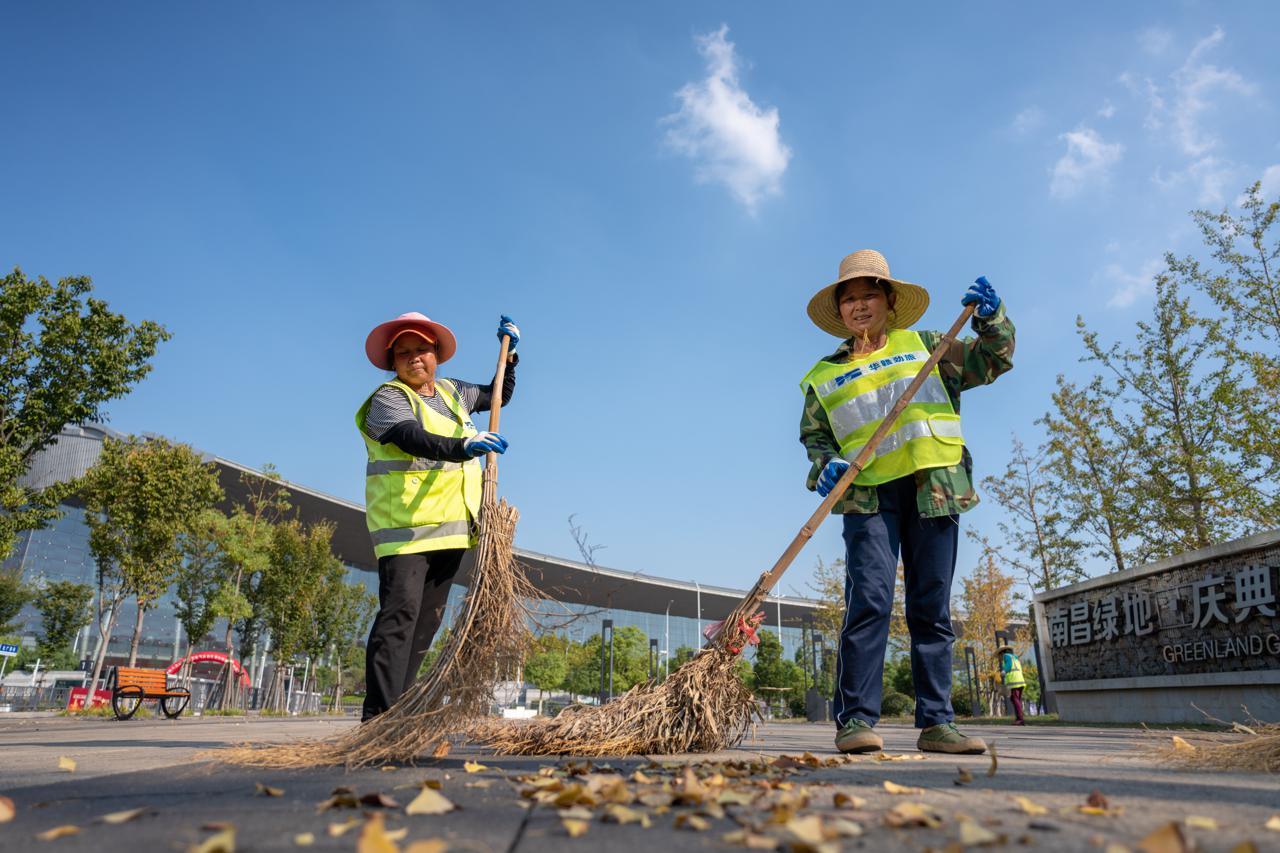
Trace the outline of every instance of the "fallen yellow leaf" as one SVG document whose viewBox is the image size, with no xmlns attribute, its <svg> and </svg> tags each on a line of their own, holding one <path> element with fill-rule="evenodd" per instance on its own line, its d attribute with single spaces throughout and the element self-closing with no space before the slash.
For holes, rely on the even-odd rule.
<svg viewBox="0 0 1280 853">
<path fill-rule="evenodd" d="M 235 853 L 236 831 L 234 827 L 229 827 L 206 839 L 202 842 L 189 848 L 188 853 Z"/>
<path fill-rule="evenodd" d="M 255 794 L 271 797 L 281 797 L 285 793 L 283 789 L 266 785 L 255 781 Z"/>
<path fill-rule="evenodd" d="M 722 840 L 726 843 L 751 849 L 766 850 L 775 850 L 779 844 L 777 840 L 769 836 L 757 834 L 746 829 L 742 829 L 723 835 Z"/>
<path fill-rule="evenodd" d="M 331 837 L 339 837 L 343 835 L 351 829 L 360 824 L 360 819 L 353 817 L 342 823 L 333 822 L 328 825 L 326 832 Z"/>
<path fill-rule="evenodd" d="M 385 818 L 383 813 L 375 813 L 365 822 L 357 842 L 357 853 L 399 853 L 398 847 L 394 841 L 387 837 L 385 829 Z"/>
<path fill-rule="evenodd" d="M 294 836 L 294 843 L 298 846 L 310 846 L 314 844 L 315 840 L 314 834 L 309 832 L 302 833 L 299 833 Z"/>
<path fill-rule="evenodd" d="M 142 807 L 129 810 L 115 812 L 102 816 L 98 821 L 108 824 L 115 825 L 125 823 L 135 819 L 148 811 L 147 807 Z"/>
<path fill-rule="evenodd" d="M 13 820 L 16 814 L 16 807 L 13 801 L 9 797 L 0 796 L 0 823 L 6 823 Z"/>
<path fill-rule="evenodd" d="M 639 823 L 642 827 L 648 829 L 651 825 L 650 818 L 645 812 L 618 804 L 610 804 L 605 807 L 601 820 L 614 822 L 620 824 Z"/>
<path fill-rule="evenodd" d="M 1049 810 L 1045 807 L 1038 804 L 1028 798 L 1021 796 L 1015 796 L 1013 799 L 1024 813 L 1034 816 L 1047 814 Z"/>
<path fill-rule="evenodd" d="M 700 816 L 688 812 L 677 815 L 674 821 L 675 828 L 684 828 L 696 831 L 705 831 L 710 828 L 710 824 L 708 820 Z"/>
<path fill-rule="evenodd" d="M 1280 814 L 1277 814 L 1268 819 L 1265 825 L 1265 828 L 1272 831 L 1280 832 Z"/>
<path fill-rule="evenodd" d="M 834 818 L 827 821 L 825 825 L 827 832 L 838 837 L 856 837 L 863 834 L 863 829 L 861 825 L 853 821 L 841 818 Z"/>
<path fill-rule="evenodd" d="M 562 825 L 568 835 L 574 839 L 583 835 L 588 831 L 590 824 L 588 821 L 577 819 L 562 820 Z"/>
<path fill-rule="evenodd" d="M 970 783 L 973 781 L 973 777 L 970 771 L 963 767 L 957 767 L 958 773 L 957 777 L 954 781 L 954 785 L 965 785 Z"/>
<path fill-rule="evenodd" d="M 931 828 L 935 828 L 941 825 L 941 821 L 930 807 L 920 803 L 904 802 L 893 807 L 884 817 L 885 823 L 892 827 L 924 826 Z"/>
<path fill-rule="evenodd" d="M 1231 849 L 1230 853 L 1258 853 L 1258 847 L 1251 841 L 1246 840 L 1237 844 Z"/>
<path fill-rule="evenodd" d="M 412 842 L 405 848 L 404 853 L 446 853 L 448 846 L 444 840 L 440 839 L 427 839 Z"/>
<path fill-rule="evenodd" d="M 987 748 L 990 756 L 990 764 L 986 774 L 989 777 L 996 775 L 998 765 L 996 743 L 994 740 L 989 743 Z"/>
<path fill-rule="evenodd" d="M 475 773 L 487 769 L 487 766 L 474 761 L 466 761 L 463 766 L 466 773 Z"/>
<path fill-rule="evenodd" d="M 1195 752 L 1195 747 L 1181 737 L 1176 735 L 1171 738 L 1173 748 L 1175 752 Z"/>
<path fill-rule="evenodd" d="M 983 846 L 1001 843 L 1002 837 L 983 827 L 973 820 L 962 820 L 960 824 L 960 844 L 966 847 L 973 846 Z"/>
<path fill-rule="evenodd" d="M 435 758 L 444 758 L 451 752 L 451 743 L 448 741 L 441 741 L 433 751 L 432 756 Z"/>
<path fill-rule="evenodd" d="M 405 811 L 407 815 L 417 815 L 422 814 L 431 815 L 447 813 L 455 809 L 456 805 L 434 789 L 424 787 L 413 801 L 406 806 Z"/>
<path fill-rule="evenodd" d="M 37 834 L 35 837 L 39 840 L 44 841 L 50 841 L 80 833 L 79 827 L 72 825 L 61 825 Z"/>
<path fill-rule="evenodd" d="M 1185 823 L 1188 827 L 1215 831 L 1219 829 L 1219 825 L 1216 819 L 1209 817 L 1192 815 L 1185 818 Z"/>
<path fill-rule="evenodd" d="M 58 759 L 58 769 L 73 773 L 76 770 L 77 764 L 75 760 L 65 756 L 60 756 Z"/>
<path fill-rule="evenodd" d="M 858 809 L 863 808 L 866 804 L 866 800 L 860 797 L 848 794 L 844 792 L 836 792 L 833 796 L 833 805 L 837 807 Z"/>
<path fill-rule="evenodd" d="M 402 827 L 395 830 L 386 830 L 385 836 L 388 841 L 395 842 L 402 841 L 408 834 L 408 827 Z"/>
<path fill-rule="evenodd" d="M 1190 853 L 1190 847 L 1180 825 L 1175 822 L 1171 822 L 1151 832 L 1138 842 L 1136 849 L 1142 853 Z"/>
<path fill-rule="evenodd" d="M 883 784 L 884 788 L 888 793 L 899 795 L 920 794 L 924 793 L 924 789 L 916 787 L 905 786 L 899 785 L 891 781 L 886 780 Z"/>
</svg>

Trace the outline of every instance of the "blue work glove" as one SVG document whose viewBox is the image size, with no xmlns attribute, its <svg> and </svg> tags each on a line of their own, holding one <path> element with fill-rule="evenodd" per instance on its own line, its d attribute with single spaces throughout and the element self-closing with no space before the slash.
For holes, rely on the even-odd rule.
<svg viewBox="0 0 1280 853">
<path fill-rule="evenodd" d="M 507 315 L 501 315 L 497 336 L 500 340 L 505 335 L 510 336 L 509 351 L 514 351 L 520 339 L 520 335 L 519 328 L 515 324 L 511 317 Z"/>
<path fill-rule="evenodd" d="M 835 458 L 828 462 L 819 476 L 816 487 L 820 496 L 825 498 L 832 490 L 840 478 L 851 465 L 842 458 Z"/>
<path fill-rule="evenodd" d="M 976 304 L 975 313 L 980 318 L 989 318 L 995 314 L 1001 302 L 1000 298 L 984 276 L 975 279 L 975 284 L 970 287 L 962 298 L 962 305 Z"/>
<path fill-rule="evenodd" d="M 498 433 L 490 432 L 481 432 L 465 440 L 463 449 L 474 458 L 481 456 L 489 452 L 494 452 L 500 454 L 504 453 L 508 446 L 507 440 Z"/>
</svg>

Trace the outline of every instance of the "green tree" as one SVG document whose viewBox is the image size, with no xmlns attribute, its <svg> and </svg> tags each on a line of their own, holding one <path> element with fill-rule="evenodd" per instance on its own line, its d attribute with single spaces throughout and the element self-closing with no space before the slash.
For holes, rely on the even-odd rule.
<svg viewBox="0 0 1280 853">
<path fill-rule="evenodd" d="M 93 596 L 93 586 L 65 580 L 46 583 L 36 596 L 35 605 L 41 614 L 42 628 L 37 647 L 37 654 L 44 659 L 48 668 L 70 668 L 78 663 L 71 650 L 75 637 L 91 620 L 90 604 Z"/>
<path fill-rule="evenodd" d="M 131 642 L 129 666 L 135 665 L 144 616 L 170 586 L 184 559 L 179 540 L 199 515 L 222 497 L 214 464 L 205 461 L 189 447 L 158 438 L 144 439 L 132 437 L 124 440 L 105 439 L 98 462 L 84 475 L 80 488 L 90 532 L 90 547 L 96 559 L 107 560 L 119 577 L 121 592 L 136 599 L 137 614 Z"/>
<path fill-rule="evenodd" d="M 1053 408 L 1040 419 L 1048 434 L 1046 471 L 1051 475 L 1050 499 L 1072 533 L 1086 536 L 1093 547 L 1091 555 L 1108 562 L 1113 571 L 1122 571 L 1130 565 L 1146 562 L 1146 555 L 1134 545 L 1142 520 L 1134 502 L 1130 473 L 1134 466 L 1134 442 L 1129 440 L 1113 409 L 1113 392 L 1097 375 L 1084 387 L 1068 382 L 1060 375 L 1052 398 Z M 1069 580 L 1078 566 L 1069 563 L 1065 574 L 1042 564 L 1041 577 L 1054 581 Z M 1051 548 L 1041 548 L 1038 553 L 1049 559 Z"/>
<path fill-rule="evenodd" d="M 613 695 L 620 695 L 634 685 L 648 680 L 649 671 L 648 638 L 636 625 L 615 628 L 613 640 Z M 594 635 L 576 650 L 571 649 L 569 655 L 569 673 L 566 685 L 574 695 L 598 696 L 600 690 L 602 662 L 607 692 L 609 675 L 607 646 L 603 652 L 599 635 Z"/>
<path fill-rule="evenodd" d="M 241 661 L 251 660 L 258 640 L 264 609 L 257 590 L 270 562 L 274 527 L 290 510 L 289 493 L 280 483 L 280 477 L 272 465 L 266 465 L 262 474 L 244 472 L 241 476 L 241 484 L 247 496 L 245 501 L 236 505 L 229 516 L 220 522 L 215 535 L 222 553 L 223 578 L 210 606 L 215 617 L 227 620 L 223 645 L 229 661 L 236 655 L 231 637 L 235 630 L 241 636 Z M 240 706 L 239 684 L 230 666 L 224 666 L 222 674 L 222 689 L 215 694 L 215 703 L 219 708 L 226 709 Z M 251 673 L 251 679 L 256 679 L 256 671 Z"/>
<path fill-rule="evenodd" d="M 225 581 L 225 573 L 219 537 L 226 520 L 219 511 L 211 509 L 197 515 L 190 526 L 180 537 L 179 546 L 183 559 L 175 578 L 175 615 L 182 626 L 187 639 L 186 657 L 191 654 L 195 646 L 211 631 L 216 620 L 215 602 Z"/>
<path fill-rule="evenodd" d="M 17 268 L 0 281 L 0 544 L 0 561 L 9 555 L 20 532 L 44 527 L 60 514 L 59 503 L 74 491 L 74 483 L 41 486 L 21 483 L 35 455 L 52 444 L 66 425 L 104 420 L 106 403 L 127 394 L 147 373 L 158 344 L 170 336 L 161 326 L 149 321 L 131 325 L 123 315 L 112 313 L 105 302 L 91 297 L 92 284 L 88 277 L 64 277 L 55 286 L 43 278 L 29 279 Z"/>
<path fill-rule="evenodd" d="M 270 706 L 278 711 L 283 708 L 284 669 L 316 642 L 317 614 L 321 610 L 320 599 L 330 587 L 334 574 L 344 571 L 340 562 L 331 552 L 331 542 L 334 526 L 327 522 L 305 527 L 296 521 L 274 524 L 268 567 L 262 574 L 258 589 L 265 625 L 271 636 L 275 663 L 275 682 L 270 691 Z"/>
<path fill-rule="evenodd" d="M 1241 534 L 1265 515 L 1266 487 L 1257 481 L 1258 458 L 1242 449 L 1234 436 L 1244 425 L 1239 416 L 1250 409 L 1235 354 L 1226 345 L 1222 319 L 1197 314 L 1180 288 L 1187 269 L 1169 256 L 1166 271 L 1156 277 L 1152 320 L 1140 322 L 1129 344 L 1104 346 L 1080 318 L 1078 325 L 1090 359 L 1114 375 L 1121 403 L 1129 407 L 1122 420 L 1138 474 L 1131 482 L 1142 524 L 1137 534 L 1155 559 L 1206 546 Z"/>
<path fill-rule="evenodd" d="M 759 640 L 752 665 L 753 689 L 771 706 L 779 705 L 790 708 L 792 702 L 798 699 L 803 708 L 804 673 L 796 663 L 783 657 L 783 648 L 776 633 L 762 629 L 758 634 Z"/>
<path fill-rule="evenodd" d="M 1244 406 L 1238 416 L 1239 428 L 1230 435 L 1238 454 L 1256 463 L 1258 484 L 1267 484 L 1257 518 L 1251 519 L 1255 526 L 1267 528 L 1280 524 L 1280 507 L 1275 486 L 1280 480 L 1280 423 L 1273 414 L 1280 408 L 1280 262 L 1280 201 L 1265 201 L 1260 183 L 1256 182 L 1244 192 L 1241 216 L 1232 216 L 1227 209 L 1217 214 L 1202 210 L 1192 214 L 1217 266 L 1207 268 L 1190 258 L 1170 261 L 1172 270 L 1210 297 L 1224 314 L 1226 332 L 1223 343 L 1232 363 L 1245 365 L 1252 381 L 1237 403 Z"/>
<path fill-rule="evenodd" d="M 827 563 L 819 557 L 809 585 L 819 603 L 814 612 L 814 627 L 827 638 L 830 644 L 837 645 L 843 628 L 846 611 L 845 603 L 846 565 L 844 558 Z M 905 584 L 903 563 L 899 563 L 896 568 L 896 575 L 891 613 L 888 646 L 891 651 L 900 653 L 910 648 L 910 638 L 905 616 Z"/>
<path fill-rule="evenodd" d="M 535 638 L 530 654 L 524 664 L 525 679 L 539 689 L 538 714 L 542 714 L 545 692 L 562 688 L 569 672 L 568 662 L 564 647 L 566 641 L 554 635 L 546 635 Z"/>
<path fill-rule="evenodd" d="M 20 572 L 16 569 L 0 568 L 0 635 L 14 632 L 20 629 L 21 625 L 13 621 L 34 595 L 34 591 L 23 582 Z"/>
<path fill-rule="evenodd" d="M 331 679 L 334 690 L 333 711 L 341 708 L 342 673 L 344 664 L 351 660 L 353 649 L 366 631 L 377 607 L 377 598 L 366 591 L 363 586 L 346 582 L 347 568 L 335 557 L 322 572 L 321 582 L 312 611 L 313 628 L 308 634 L 305 650 L 315 663 L 315 671 L 319 682 L 321 659 L 328 657 L 332 668 Z"/>
<path fill-rule="evenodd" d="M 979 698 L 993 711 L 1000 680 L 997 631 L 1006 631 L 1012 617 L 1014 577 L 1002 571 L 994 551 L 985 549 L 975 570 L 962 581 L 962 594 L 959 608 L 962 614 L 962 630 L 959 645 L 973 648 L 979 670 L 980 681 Z M 1015 636 L 1010 641 L 1015 648 L 1026 643 L 1025 636 Z"/>
<path fill-rule="evenodd" d="M 1006 547 L 998 549 L 973 531 L 968 534 L 980 543 L 986 551 L 998 550 L 1001 558 L 1020 572 L 1031 591 L 1045 591 L 1073 582 L 1083 577 L 1084 571 L 1079 558 L 1080 546 L 1072 535 L 1069 522 L 1057 505 L 1050 473 L 1046 467 L 1046 448 L 1042 447 L 1030 453 L 1015 434 L 1012 439 L 1010 460 L 1004 473 L 997 477 L 987 476 L 981 484 L 1006 513 L 1006 519 L 998 522 Z"/>
<path fill-rule="evenodd" d="M 99 600 L 108 618 L 99 625 L 100 641 L 91 684 L 97 683 L 122 600 L 133 595 L 138 603 L 129 663 L 134 665 L 144 614 L 166 590 L 183 558 L 177 541 L 189 522 L 221 496 L 212 463 L 206 464 L 187 446 L 170 444 L 162 439 L 145 440 L 132 437 L 123 440 L 105 439 L 98 460 L 77 486 L 86 508 L 90 549 L 96 562 Z"/>
</svg>

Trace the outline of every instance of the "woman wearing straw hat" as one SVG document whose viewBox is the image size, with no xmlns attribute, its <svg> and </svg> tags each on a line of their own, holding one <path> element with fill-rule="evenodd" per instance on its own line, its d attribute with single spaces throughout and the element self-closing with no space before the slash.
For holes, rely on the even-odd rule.
<svg viewBox="0 0 1280 853">
<path fill-rule="evenodd" d="M 366 339 L 366 355 L 377 368 L 393 371 L 396 376 L 381 383 L 357 411 L 356 422 L 367 448 L 366 516 L 379 566 L 379 607 L 366 648 L 366 691 L 362 719 L 367 720 L 386 710 L 412 684 L 442 620 L 449 589 L 466 550 L 476 545 L 476 521 L 480 507 L 482 470 L 478 458 L 489 452 L 504 453 L 508 443 L 500 434 L 477 431 L 469 415 L 492 408 L 497 389 L 436 376 L 436 368 L 454 355 L 457 341 L 449 328 L 415 311 L 376 326 Z M 514 389 L 518 327 L 504 314 L 498 328 L 498 337 L 510 336 L 510 354 L 498 405 L 506 406 Z"/>
<path fill-rule="evenodd" d="M 911 665 L 916 694 L 915 723 L 922 730 L 917 745 L 920 750 L 953 753 L 982 753 L 986 744 L 957 731 L 950 699 L 953 633 L 949 608 L 958 537 L 958 515 L 978 503 L 972 484 L 971 459 L 960 430 L 960 392 L 990 382 L 1011 368 L 1015 332 L 994 289 L 983 280 L 963 295 L 962 303 L 975 305 L 973 326 L 978 338 L 954 342 L 834 510 L 843 516 L 846 557 L 845 612 L 838 653 L 835 714 L 838 731 L 835 746 L 845 753 L 881 750 L 883 742 L 873 729 L 880 716 L 883 672 L 899 557 L 904 565 L 906 620 L 911 639 Z M 940 333 L 910 330 L 929 304 L 929 294 L 920 286 L 892 278 L 885 258 L 874 250 L 860 250 L 842 259 L 837 281 L 823 288 L 809 301 L 808 314 L 818 327 L 843 341 L 834 352 L 818 361 L 801 383 L 805 399 L 800 435 L 812 464 L 807 485 L 826 497 L 942 337 Z"/>
<path fill-rule="evenodd" d="M 1008 693 L 1008 697 L 1013 706 L 1016 718 L 1013 725 L 1025 725 L 1024 714 L 1022 702 L 1022 694 L 1026 684 L 1020 661 L 1016 655 L 1011 645 L 1005 644 L 1000 646 L 997 652 L 1001 659 L 1000 663 L 1002 682 Z"/>
</svg>

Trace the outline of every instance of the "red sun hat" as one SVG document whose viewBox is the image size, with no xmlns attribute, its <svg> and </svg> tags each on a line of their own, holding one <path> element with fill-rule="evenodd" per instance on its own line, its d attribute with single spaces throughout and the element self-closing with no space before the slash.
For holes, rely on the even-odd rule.
<svg viewBox="0 0 1280 853">
<path fill-rule="evenodd" d="M 437 363 L 444 363 L 456 353 L 456 339 L 449 328 L 417 312 L 408 312 L 375 327 L 368 335 L 365 346 L 366 354 L 372 364 L 380 369 L 389 370 L 393 369 L 390 347 L 401 333 L 408 331 L 416 332 L 436 344 L 437 354 Z"/>
</svg>

